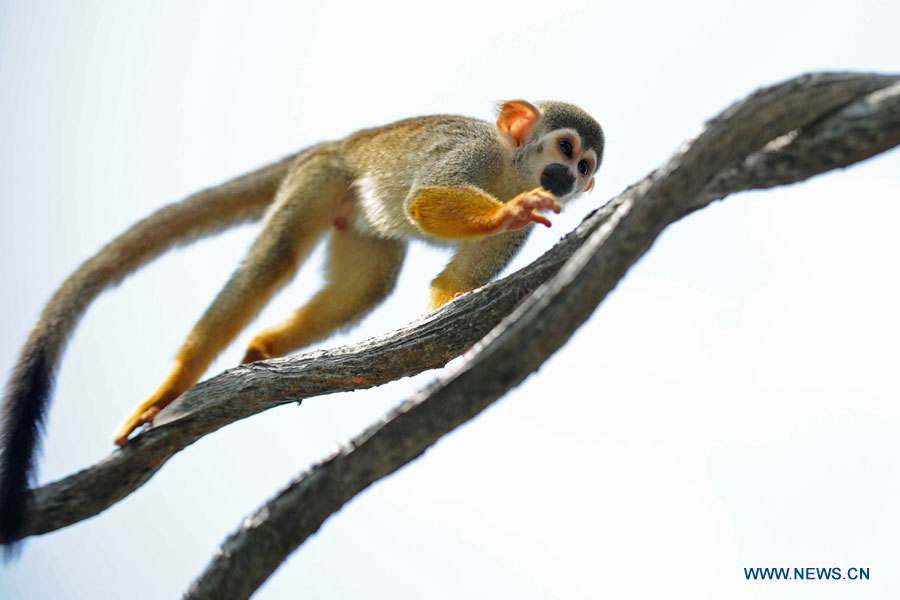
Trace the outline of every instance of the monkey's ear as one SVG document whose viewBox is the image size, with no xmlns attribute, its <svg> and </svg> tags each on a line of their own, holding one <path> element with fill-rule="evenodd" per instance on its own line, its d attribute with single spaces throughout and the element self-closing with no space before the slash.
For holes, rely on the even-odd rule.
<svg viewBox="0 0 900 600">
<path fill-rule="evenodd" d="M 537 107 L 523 100 L 507 101 L 500 107 L 496 125 L 500 131 L 508 136 L 515 147 L 521 147 L 525 142 L 534 125 L 540 117 L 540 112 Z"/>
</svg>

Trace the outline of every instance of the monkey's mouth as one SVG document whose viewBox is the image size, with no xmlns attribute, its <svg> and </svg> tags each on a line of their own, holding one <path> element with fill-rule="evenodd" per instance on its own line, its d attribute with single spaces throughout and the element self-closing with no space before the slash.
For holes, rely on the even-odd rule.
<svg viewBox="0 0 900 600">
<path fill-rule="evenodd" d="M 556 197 L 564 196 L 573 190 L 575 182 L 575 178 L 567 166 L 559 163 L 553 163 L 545 167 L 540 179 L 542 187 L 553 193 Z"/>
</svg>

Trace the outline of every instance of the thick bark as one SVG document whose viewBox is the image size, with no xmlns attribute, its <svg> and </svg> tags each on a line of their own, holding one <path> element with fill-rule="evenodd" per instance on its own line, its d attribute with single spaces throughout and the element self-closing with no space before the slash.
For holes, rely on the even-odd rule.
<svg viewBox="0 0 900 600">
<path fill-rule="evenodd" d="M 670 223 L 733 192 L 789 184 L 838 167 L 844 167 L 900 144 L 900 77 L 859 74 L 820 74 L 804 76 L 758 91 L 709 122 L 664 165 L 585 218 L 583 223 L 533 264 L 399 330 L 361 344 L 239 367 L 199 384 L 160 414 L 152 427 L 96 465 L 35 490 L 35 504 L 28 535 L 46 533 L 97 514 L 138 488 L 170 457 L 209 432 L 272 407 L 323 394 L 366 388 L 443 365 L 478 343 L 457 367 L 336 453 L 299 477 L 235 532 L 188 593 L 190 597 L 214 596 L 227 589 L 230 595 L 249 596 L 281 562 L 331 514 L 366 486 L 414 459 L 441 436 L 472 417 L 524 379 L 564 343 Z"/>
<path fill-rule="evenodd" d="M 900 144 L 900 78 L 870 75 L 824 74 L 802 77 L 759 91 L 720 114 L 663 166 L 588 218 L 578 230 L 591 232 L 556 274 L 491 331 L 459 365 L 331 456 L 299 476 L 243 523 L 224 543 L 202 575 L 192 584 L 186 598 L 213 598 L 227 591 L 230 597 L 249 597 L 271 573 L 334 512 L 367 486 L 418 457 L 440 437 L 470 419 L 531 374 L 568 339 L 670 223 L 734 191 L 792 183 L 834 168 L 848 165 Z"/>
</svg>

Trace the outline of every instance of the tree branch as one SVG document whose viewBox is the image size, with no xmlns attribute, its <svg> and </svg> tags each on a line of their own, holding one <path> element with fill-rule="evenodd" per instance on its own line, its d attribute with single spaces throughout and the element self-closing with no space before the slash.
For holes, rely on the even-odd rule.
<svg viewBox="0 0 900 600">
<path fill-rule="evenodd" d="M 800 77 L 759 91 L 723 112 L 710 122 L 667 163 L 588 218 L 576 231 L 591 232 L 556 274 L 510 314 L 457 365 L 426 389 L 405 402 L 333 455 L 306 471 L 244 522 L 226 541 L 187 593 L 186 598 L 214 598 L 227 590 L 230 597 L 249 597 L 281 563 L 333 513 L 370 484 L 417 458 L 443 435 L 473 417 L 527 377 L 571 336 L 627 271 L 643 255 L 664 228 L 682 216 L 734 191 L 791 183 L 839 166 L 847 166 L 900 143 L 900 78 L 873 75 L 823 74 Z"/>
<path fill-rule="evenodd" d="M 664 166 L 586 218 L 580 226 L 534 263 L 518 272 L 464 297 L 398 331 L 360 344 L 239 367 L 197 385 L 157 417 L 153 427 L 94 466 L 34 490 L 35 503 L 27 535 L 46 533 L 94 515 L 128 495 L 151 477 L 168 458 L 206 434 L 235 421 L 279 405 L 327 393 L 367 388 L 446 364 L 484 336 L 522 300 L 551 278 L 566 263 L 566 272 L 583 268 L 587 256 L 600 255 L 599 248 L 619 246 L 623 255 L 599 269 L 597 284 L 583 302 L 576 328 L 668 223 L 734 191 L 792 183 L 836 167 L 852 164 L 900 143 L 897 77 L 839 74 L 805 76 L 761 91 L 725 111 L 711 122 Z M 383 457 L 391 472 L 411 460 L 453 426 L 446 424 L 417 453 Z M 561 336 L 547 337 L 530 365 L 536 367 L 569 336 L 560 329 Z M 536 338 L 547 333 L 535 322 L 526 337 Z M 497 391 L 500 395 L 520 381 L 516 375 L 508 387 Z M 309 535 L 331 513 L 323 512 Z M 572 290 L 567 296 L 581 297 L 585 292 Z M 354 485 L 356 494 L 369 483 Z M 266 577 L 286 554 L 266 571 Z"/>
<path fill-rule="evenodd" d="M 543 256 L 522 270 L 454 301 L 443 308 L 391 333 L 354 345 L 240 366 L 196 385 L 158 415 L 151 427 L 95 465 L 33 490 L 33 506 L 26 536 L 44 534 L 94 516 L 125 497 L 142 485 L 172 456 L 205 435 L 231 423 L 277 406 L 325 394 L 364 389 L 442 366 L 468 349 L 488 332 L 523 299 L 549 278 L 581 244 L 592 229 L 612 208 L 605 207 L 596 212 Z"/>
</svg>

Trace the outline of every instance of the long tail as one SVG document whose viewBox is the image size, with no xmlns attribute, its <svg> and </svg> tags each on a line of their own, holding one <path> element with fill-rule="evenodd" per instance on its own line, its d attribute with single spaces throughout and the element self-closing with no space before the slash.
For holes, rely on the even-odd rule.
<svg viewBox="0 0 900 600">
<path fill-rule="evenodd" d="M 6 559 L 15 554 L 14 542 L 22 538 L 27 529 L 31 493 L 29 486 L 34 482 L 38 449 L 56 371 L 69 338 L 80 319 L 93 300 L 106 289 L 119 283 L 128 275 L 172 248 L 218 232 L 236 225 L 261 219 L 297 154 L 218 186 L 197 193 L 181 201 L 164 207 L 136 224 L 108 244 L 78 268 L 55 293 L 44 309 L 38 322 L 28 337 L 6 388 L 0 419 L 0 537 Z"/>
</svg>

